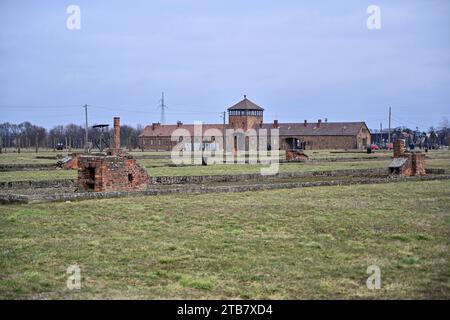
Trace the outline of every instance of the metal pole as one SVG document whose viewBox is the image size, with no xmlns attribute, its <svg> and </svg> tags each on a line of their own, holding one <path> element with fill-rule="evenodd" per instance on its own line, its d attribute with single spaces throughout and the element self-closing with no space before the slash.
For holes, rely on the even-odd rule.
<svg viewBox="0 0 450 320">
<path fill-rule="evenodd" d="M 391 107 L 389 107 L 389 122 L 388 137 L 388 142 L 390 145 L 391 141 Z"/>
<path fill-rule="evenodd" d="M 88 117 L 87 110 L 88 106 L 86 103 L 83 107 L 85 108 L 85 142 L 84 149 L 85 153 L 88 153 Z"/>
<path fill-rule="evenodd" d="M 380 140 L 379 138 L 380 147 L 382 144 L 383 137 L 382 132 L 382 123 L 380 123 Z"/>
<path fill-rule="evenodd" d="M 225 131 L 226 121 L 226 111 L 224 111 L 223 114 L 223 133 L 222 131 L 223 139 L 223 149 L 225 155 L 226 149 L 225 145 L 226 143 Z"/>
</svg>

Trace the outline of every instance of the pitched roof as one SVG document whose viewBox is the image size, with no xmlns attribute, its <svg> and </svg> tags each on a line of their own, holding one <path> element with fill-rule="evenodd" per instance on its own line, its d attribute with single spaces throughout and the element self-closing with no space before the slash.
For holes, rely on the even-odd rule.
<svg viewBox="0 0 450 320">
<path fill-rule="evenodd" d="M 317 123 L 307 123 L 306 125 L 303 123 L 279 123 L 279 135 L 282 136 L 294 135 L 301 136 L 349 136 L 357 135 L 362 126 L 367 127 L 364 122 L 321 122 L 320 125 Z M 270 124 L 263 124 L 263 128 L 268 129 L 272 129 L 274 124 Z"/>
<path fill-rule="evenodd" d="M 306 127 L 304 123 L 279 123 L 279 135 L 282 136 L 355 136 L 363 126 L 367 128 L 364 122 L 322 122 L 319 127 L 318 123 L 306 123 Z M 173 131 L 179 128 L 188 130 L 192 137 L 194 134 L 194 124 L 183 125 L 178 126 L 176 125 L 161 125 L 157 126 L 153 129 L 153 125 L 146 126 L 143 132 L 140 136 L 149 137 L 170 137 Z M 223 124 L 203 124 L 202 126 L 203 134 L 206 130 L 214 128 L 222 131 L 223 127 Z M 273 123 L 264 123 L 261 128 L 269 130 L 274 128 Z M 229 129 L 229 124 L 224 127 Z"/>
<path fill-rule="evenodd" d="M 154 137 L 158 136 L 163 137 L 170 137 L 175 129 L 187 129 L 191 136 L 194 136 L 194 124 L 185 124 L 187 125 L 182 124 L 183 125 L 158 125 L 153 128 L 153 126 L 149 125 L 145 127 L 143 132 L 140 136 L 150 137 Z M 221 132 L 223 129 L 223 124 L 202 124 L 203 135 L 207 129 L 219 129 Z"/>
<path fill-rule="evenodd" d="M 244 96 L 244 99 L 236 104 L 229 108 L 227 109 L 230 110 L 254 110 L 263 111 L 264 109 L 260 107 L 253 102 L 246 98 L 248 97 Z"/>
</svg>

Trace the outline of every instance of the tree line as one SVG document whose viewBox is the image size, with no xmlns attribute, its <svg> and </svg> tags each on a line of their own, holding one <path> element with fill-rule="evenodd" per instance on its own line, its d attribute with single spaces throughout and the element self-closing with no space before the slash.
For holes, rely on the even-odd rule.
<svg viewBox="0 0 450 320">
<path fill-rule="evenodd" d="M 0 150 L 7 148 L 18 149 L 36 149 L 36 152 L 39 148 L 52 149 L 83 149 L 85 145 L 85 130 L 84 126 L 73 124 L 61 125 L 57 125 L 49 130 L 45 128 L 26 121 L 19 124 L 15 124 L 7 122 L 0 124 Z M 88 127 L 88 139 L 90 149 L 108 148 L 112 144 L 113 131 L 113 127 L 101 128 Z M 139 148 L 139 136 L 143 131 L 143 127 L 141 124 L 134 127 L 127 125 L 121 125 L 121 147 L 129 149 L 135 149 Z"/>
<path fill-rule="evenodd" d="M 26 121 L 19 124 L 15 124 L 7 122 L 0 124 L 0 150 L 7 148 L 17 149 L 18 151 L 22 148 L 39 150 L 39 148 L 52 149 L 84 149 L 85 131 L 84 126 L 74 124 L 58 125 L 49 130 Z M 413 130 L 406 127 L 402 127 L 396 128 L 391 131 L 393 138 L 397 137 L 401 138 L 406 134 L 409 143 L 419 144 L 430 147 L 449 146 L 450 126 L 448 118 L 444 118 L 437 127 L 430 127 L 427 132 L 422 132 L 417 129 Z M 101 128 L 88 127 L 88 134 L 89 148 L 93 150 L 110 147 L 113 135 L 113 127 Z M 141 124 L 134 127 L 127 125 L 121 125 L 121 146 L 130 150 L 140 148 L 139 136 L 143 131 L 143 127 Z M 374 144 L 379 141 L 373 141 Z"/>
</svg>

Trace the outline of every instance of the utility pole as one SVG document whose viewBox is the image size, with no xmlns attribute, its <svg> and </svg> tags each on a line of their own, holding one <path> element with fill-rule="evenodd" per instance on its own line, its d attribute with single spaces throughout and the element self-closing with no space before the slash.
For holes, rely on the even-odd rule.
<svg viewBox="0 0 450 320">
<path fill-rule="evenodd" d="M 161 124 L 165 124 L 165 108 L 167 107 L 164 102 L 164 92 L 162 92 L 162 96 L 161 103 L 160 108 L 161 106 Z"/>
<path fill-rule="evenodd" d="M 88 115 L 87 110 L 88 106 L 86 103 L 83 107 L 85 108 L 85 138 L 84 149 L 85 153 L 88 153 Z"/>
<path fill-rule="evenodd" d="M 391 107 L 389 107 L 389 121 L 388 136 L 388 142 L 390 145 L 391 141 Z"/>
<path fill-rule="evenodd" d="M 222 130 L 223 142 L 223 150 L 225 154 L 226 151 L 225 145 L 226 139 L 225 134 L 226 118 L 226 111 L 222 111 L 224 112 L 221 112 L 221 116 L 223 119 L 223 126 Z"/>
<path fill-rule="evenodd" d="M 380 121 L 380 141 L 379 142 L 381 146 L 382 144 L 383 137 L 382 130 L 382 124 Z"/>
</svg>

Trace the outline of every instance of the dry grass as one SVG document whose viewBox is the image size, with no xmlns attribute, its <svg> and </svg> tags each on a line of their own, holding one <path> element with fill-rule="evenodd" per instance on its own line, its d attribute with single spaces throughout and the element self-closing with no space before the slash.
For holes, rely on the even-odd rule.
<svg viewBox="0 0 450 320">
<path fill-rule="evenodd" d="M 198 166 L 170 167 L 166 166 L 170 161 L 170 159 L 143 159 L 138 161 L 144 166 L 147 166 L 148 173 L 153 176 L 177 176 L 239 174 L 256 173 L 260 173 L 261 165 L 222 165 Z M 367 159 L 368 154 L 360 153 L 336 153 L 329 151 L 310 151 L 313 159 L 320 160 L 320 158 L 339 157 L 344 156 L 359 157 L 361 161 L 336 162 L 292 163 L 280 165 L 280 172 L 301 172 L 323 170 L 358 169 L 375 168 L 387 167 L 390 161 L 381 159 Z M 39 180 L 68 179 L 76 179 L 76 171 L 59 170 L 53 171 L 39 171 L 27 170 L 23 171 L 0 172 L 0 181 Z M 431 151 L 427 154 L 427 165 L 431 168 L 444 168 L 450 171 L 450 151 Z M 31 153 L 23 153 L 19 155 L 15 154 L 0 155 L 0 163 L 8 161 L 12 163 L 30 163 L 31 159 L 37 155 Z M 377 153 L 385 158 L 386 154 L 383 152 Z"/>
<path fill-rule="evenodd" d="M 140 198 L 29 205 L 0 206 L 0 298 L 48 298 L 52 299 L 81 298 L 252 298 L 286 299 L 320 298 L 420 298 L 450 299 L 450 181 L 432 181 L 317 188 L 183 196 L 177 195 Z M 82 291 L 69 291 L 66 287 L 66 269 L 71 263 L 81 266 Z M 374 264 L 380 266 L 382 274 L 382 290 L 368 290 L 365 285 L 367 267 Z"/>
</svg>

